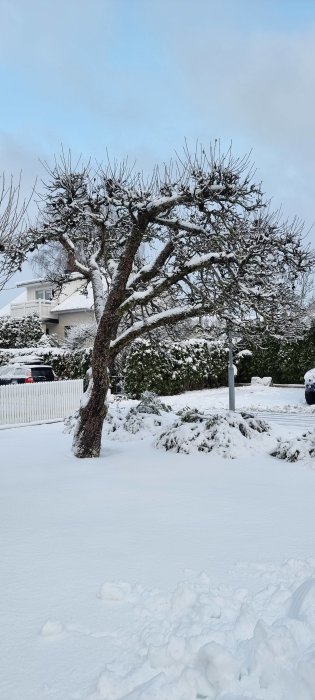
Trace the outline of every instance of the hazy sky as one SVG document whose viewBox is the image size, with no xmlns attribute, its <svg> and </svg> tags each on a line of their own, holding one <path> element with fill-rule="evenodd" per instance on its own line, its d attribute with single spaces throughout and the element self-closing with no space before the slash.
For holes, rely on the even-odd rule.
<svg viewBox="0 0 315 700">
<path fill-rule="evenodd" d="M 220 137 L 223 146 L 232 143 L 235 154 L 242 155 L 250 150 L 265 191 L 286 214 L 304 219 L 308 230 L 315 220 L 315 23 L 315 0 L 164 0 L 0 0 L 0 68 L 1 88 L 0 171 L 17 174 L 22 170 L 24 191 L 29 191 L 35 178 L 44 176 L 40 160 L 50 160 L 60 149 L 61 143 L 79 153 L 102 160 L 107 149 L 112 157 L 130 156 L 145 171 L 156 161 L 168 160 L 186 139 L 193 145 L 197 139 L 205 143 Z M 0 307 L 15 294 L 15 290 L 0 294 Z M 308 236 L 315 245 L 315 228 Z"/>
</svg>

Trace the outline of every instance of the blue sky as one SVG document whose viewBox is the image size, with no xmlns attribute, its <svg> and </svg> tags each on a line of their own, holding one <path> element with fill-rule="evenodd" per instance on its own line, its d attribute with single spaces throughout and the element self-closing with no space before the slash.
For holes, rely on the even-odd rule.
<svg viewBox="0 0 315 700">
<path fill-rule="evenodd" d="M 314 178 L 315 140 L 313 135 L 315 120 L 315 2 L 311 0 L 177 0 L 0 0 L 0 68 L 1 90 L 0 169 L 9 174 L 22 172 L 24 191 L 29 191 L 35 178 L 44 176 L 40 160 L 51 160 L 61 143 L 79 153 L 102 160 L 107 149 L 112 157 L 129 157 L 148 171 L 154 162 L 166 160 L 187 140 L 193 145 L 198 138 L 205 144 L 218 137 L 225 146 L 232 142 L 234 152 L 241 156 L 250 149 L 265 190 L 277 206 L 282 203 L 284 213 L 304 219 L 308 231 L 315 219 L 315 189 Z M 0 296 L 0 306 L 17 292 L 10 290 Z M 310 238 L 315 244 L 315 233 L 311 230 Z"/>
</svg>

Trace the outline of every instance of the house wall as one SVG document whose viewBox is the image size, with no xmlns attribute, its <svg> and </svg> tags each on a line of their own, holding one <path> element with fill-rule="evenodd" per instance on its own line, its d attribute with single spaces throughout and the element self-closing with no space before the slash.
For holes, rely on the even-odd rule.
<svg viewBox="0 0 315 700">
<path fill-rule="evenodd" d="M 63 303 L 67 299 L 73 294 L 77 291 L 84 288 L 84 280 L 80 279 L 74 279 L 64 284 L 62 291 L 59 293 L 55 292 L 54 298 L 53 300 L 55 305 Z"/>
<path fill-rule="evenodd" d="M 55 333 L 59 336 L 63 338 L 65 337 L 65 328 L 70 327 L 77 326 L 81 324 L 88 323 L 95 321 L 95 317 L 93 311 L 72 311 L 68 313 L 59 313 L 59 323 L 50 328 L 50 333 Z"/>
</svg>

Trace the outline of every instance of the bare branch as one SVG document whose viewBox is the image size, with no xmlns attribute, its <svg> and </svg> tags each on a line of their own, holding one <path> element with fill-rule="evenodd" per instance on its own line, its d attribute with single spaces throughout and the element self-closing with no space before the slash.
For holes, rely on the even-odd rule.
<svg viewBox="0 0 315 700">
<path fill-rule="evenodd" d="M 26 215 L 28 207 L 34 191 L 33 189 L 28 199 L 20 201 L 21 187 L 21 175 L 16 186 L 14 183 L 12 175 L 7 185 L 4 173 L 1 178 L 0 191 L 0 289 L 3 287 L 14 273 L 21 269 L 23 261 L 23 254 L 21 247 L 20 238 L 26 226 Z"/>
</svg>

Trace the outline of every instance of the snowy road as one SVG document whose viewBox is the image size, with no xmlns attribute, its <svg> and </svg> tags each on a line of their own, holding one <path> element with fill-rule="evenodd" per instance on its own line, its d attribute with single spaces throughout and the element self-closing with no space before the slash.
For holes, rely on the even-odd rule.
<svg viewBox="0 0 315 700">
<path fill-rule="evenodd" d="M 275 428 L 279 427 L 283 427 L 290 432 L 290 431 L 294 431 L 294 433 L 300 434 L 304 431 L 314 430 L 315 426 L 315 414 L 310 415 L 303 413 L 294 413 L 274 412 L 270 411 L 268 412 L 260 411 L 255 414 L 264 419 L 270 425 Z"/>
</svg>

